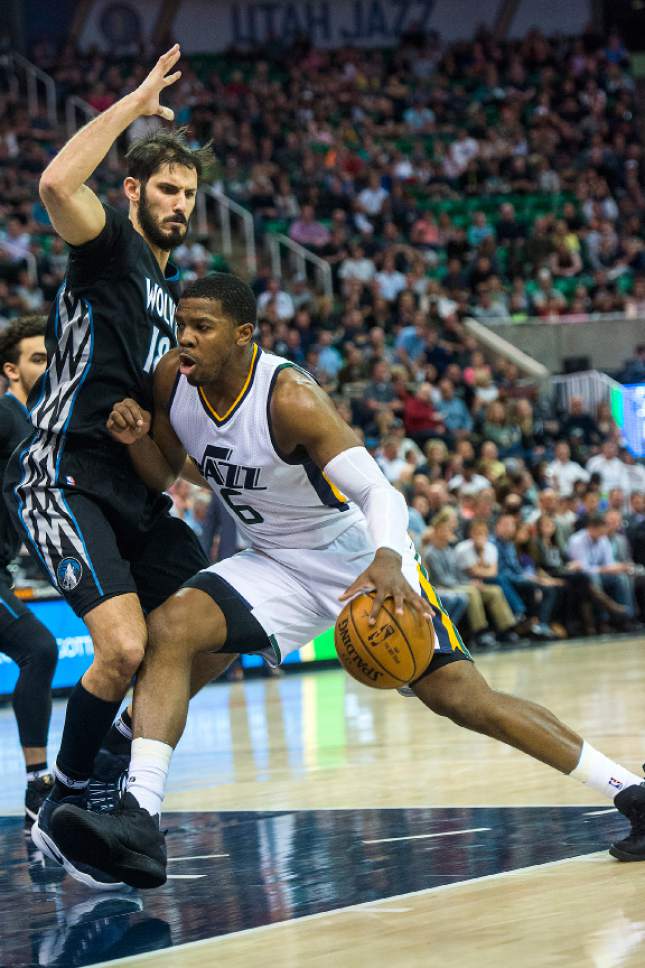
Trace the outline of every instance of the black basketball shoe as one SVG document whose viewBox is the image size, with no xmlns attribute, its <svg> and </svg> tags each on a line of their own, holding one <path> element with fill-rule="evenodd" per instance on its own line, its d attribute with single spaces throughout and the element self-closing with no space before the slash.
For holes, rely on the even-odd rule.
<svg viewBox="0 0 645 968">
<path fill-rule="evenodd" d="M 96 868 L 92 863 L 72 862 L 65 848 L 60 844 L 51 824 L 55 812 L 63 806 L 70 808 L 73 803 L 75 809 L 80 809 L 85 802 L 84 794 L 67 797 L 59 801 L 53 801 L 50 795 L 44 800 L 37 817 L 31 828 L 31 838 L 36 847 L 47 857 L 60 865 L 74 878 L 92 889 L 102 891 L 123 889 L 124 885 Z"/>
<path fill-rule="evenodd" d="M 610 854 L 621 861 L 645 861 L 645 782 L 638 785 L 630 786 L 618 793 L 614 799 L 615 806 L 631 823 L 631 832 L 627 837 L 612 844 L 609 849 Z"/>
<path fill-rule="evenodd" d="M 72 804 L 64 804 L 52 814 L 51 826 L 57 843 L 75 862 L 90 863 L 108 876 L 137 888 L 154 888 L 166 883 L 167 854 L 164 837 L 159 829 L 158 820 L 141 808 L 132 794 L 126 792 L 113 813 L 94 813 Z"/>
<path fill-rule="evenodd" d="M 27 783 L 25 794 L 25 827 L 26 831 L 30 830 L 33 823 L 36 819 L 41 806 L 51 791 L 54 783 L 54 779 L 52 773 L 46 773 Z"/>
<path fill-rule="evenodd" d="M 94 761 L 93 772 L 86 793 L 86 809 L 97 812 L 110 812 L 114 811 L 127 787 L 127 776 L 131 755 L 115 753 L 103 747 L 99 751 Z"/>
</svg>

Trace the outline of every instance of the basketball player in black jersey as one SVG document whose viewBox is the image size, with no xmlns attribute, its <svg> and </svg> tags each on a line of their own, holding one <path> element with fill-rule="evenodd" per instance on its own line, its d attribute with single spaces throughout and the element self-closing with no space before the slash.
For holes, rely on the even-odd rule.
<svg viewBox="0 0 645 968">
<path fill-rule="evenodd" d="M 34 433 L 8 465 L 4 491 L 13 499 L 16 522 L 48 577 L 88 626 L 94 645 L 94 661 L 70 695 L 52 793 L 42 806 L 31 836 L 38 847 L 69 870 L 70 866 L 50 835 L 49 818 L 56 804 L 67 798 L 82 804 L 96 755 L 143 656 L 147 638 L 145 613 L 159 605 L 205 563 L 205 556 L 189 526 L 169 514 L 170 499 L 148 489 L 134 473 L 126 450 L 108 435 L 105 423 L 114 402 L 128 395 L 147 408 L 152 402 L 152 380 L 157 361 L 176 343 L 174 317 L 179 275 L 169 260 L 170 251 L 184 239 L 195 203 L 198 180 L 211 152 L 190 147 L 180 133 L 163 130 L 132 145 L 127 155 L 128 173 L 123 186 L 129 209 L 128 216 L 102 203 L 86 183 L 122 132 L 140 116 L 157 116 L 172 121 L 173 112 L 160 104 L 160 94 L 181 76 L 175 69 L 180 53 L 178 44 L 162 56 L 141 85 L 79 131 L 61 150 L 41 176 L 39 191 L 55 230 L 70 246 L 68 272 L 48 318 L 46 337 L 49 366 L 28 400 Z M 230 658 L 202 663 L 195 673 L 202 683 L 228 666 Z M 86 868 L 80 874 L 90 886 L 106 886 Z"/>
<path fill-rule="evenodd" d="M 12 579 L 7 567 L 16 556 L 21 540 L 11 521 L 4 503 L 0 500 L 0 650 L 18 664 L 20 672 L 12 697 L 12 701 L 27 772 L 25 800 L 25 825 L 30 828 L 43 801 L 51 790 L 53 779 L 47 767 L 47 742 L 51 710 L 51 685 L 57 662 L 57 644 L 52 634 L 11 590 Z M 0 400 L 0 477 L 13 451 L 32 431 L 26 402 L 31 389 L 46 367 L 45 318 L 41 316 L 25 316 L 12 321 L 0 335 L 0 367 L 8 383 L 8 390 Z"/>
</svg>

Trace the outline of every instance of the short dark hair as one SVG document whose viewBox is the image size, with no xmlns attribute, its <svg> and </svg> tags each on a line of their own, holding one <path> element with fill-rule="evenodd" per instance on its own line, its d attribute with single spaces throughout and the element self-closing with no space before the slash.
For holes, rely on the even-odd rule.
<svg viewBox="0 0 645 968">
<path fill-rule="evenodd" d="M 199 148 L 191 148 L 186 136 L 187 127 L 175 129 L 160 129 L 153 134 L 134 141 L 126 154 L 128 176 L 145 182 L 164 164 L 185 166 L 196 170 L 199 182 L 204 173 L 214 162 L 214 154 L 209 144 Z"/>
<path fill-rule="evenodd" d="M 257 315 L 257 304 L 255 296 L 250 287 L 241 279 L 233 274 L 221 272 L 214 272 L 187 285 L 182 294 L 182 299 L 196 298 L 218 300 L 224 314 L 232 319 L 236 325 L 250 324 L 255 326 Z"/>
<path fill-rule="evenodd" d="M 0 371 L 6 363 L 17 364 L 20 356 L 20 342 L 24 339 L 36 336 L 44 335 L 46 326 L 46 317 L 42 315 L 27 315 L 14 319 L 0 334 Z"/>
<path fill-rule="evenodd" d="M 594 513 L 589 516 L 586 523 L 587 527 L 601 527 L 605 525 L 605 517 L 603 513 L 597 512 L 599 513 Z"/>
</svg>

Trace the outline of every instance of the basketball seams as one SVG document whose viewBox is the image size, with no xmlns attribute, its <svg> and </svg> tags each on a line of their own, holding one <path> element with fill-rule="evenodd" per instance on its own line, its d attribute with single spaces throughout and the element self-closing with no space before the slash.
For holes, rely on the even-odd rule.
<svg viewBox="0 0 645 968">
<path fill-rule="evenodd" d="M 355 633 L 363 648 L 366 655 L 387 675 L 392 679 L 401 683 L 401 685 L 407 685 L 409 680 L 400 677 L 392 673 L 389 669 L 385 668 L 372 651 L 366 644 L 357 626 L 353 613 L 353 607 L 358 598 L 354 598 L 350 603 L 349 613 Z M 403 632 L 398 622 L 394 621 L 412 657 L 414 669 L 416 673 L 416 662 L 413 654 L 406 637 Z M 389 610 L 383 605 L 384 610 L 390 615 Z"/>
</svg>

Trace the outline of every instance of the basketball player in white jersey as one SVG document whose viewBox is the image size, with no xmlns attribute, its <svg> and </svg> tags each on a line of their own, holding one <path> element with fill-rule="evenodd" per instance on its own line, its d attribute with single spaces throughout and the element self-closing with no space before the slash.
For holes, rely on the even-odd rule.
<svg viewBox="0 0 645 968">
<path fill-rule="evenodd" d="M 620 860 L 645 860 L 645 789 L 640 777 L 606 758 L 542 706 L 491 690 L 478 671 L 414 559 L 407 533 L 408 514 L 404 499 L 389 483 L 325 394 L 307 374 L 280 357 L 262 352 L 253 339 L 257 305 L 250 289 L 233 275 L 215 274 L 188 286 L 177 308 L 178 348 L 164 357 L 156 370 L 152 434 L 149 415 L 131 399 L 114 406 L 108 425 L 116 438 L 129 447 L 133 464 L 148 486 L 163 491 L 177 478 L 188 453 L 206 481 L 228 506 L 249 548 L 202 571 L 149 616 L 149 643 L 134 696 L 134 737 L 127 791 L 113 814 L 93 814 L 72 805 L 59 806 L 51 818 L 55 835 L 67 854 L 135 887 L 155 887 L 166 880 L 166 851 L 158 823 L 171 755 L 186 725 L 192 661 L 200 653 L 257 651 L 276 662 L 333 624 L 344 602 L 364 588 L 375 589 L 373 618 L 385 598 L 392 597 L 399 612 L 405 603 L 424 612 L 435 630 L 435 654 L 427 670 L 411 686 L 415 694 L 429 709 L 463 726 L 505 742 L 608 796 L 631 821 L 632 833 L 610 849 Z"/>
</svg>

